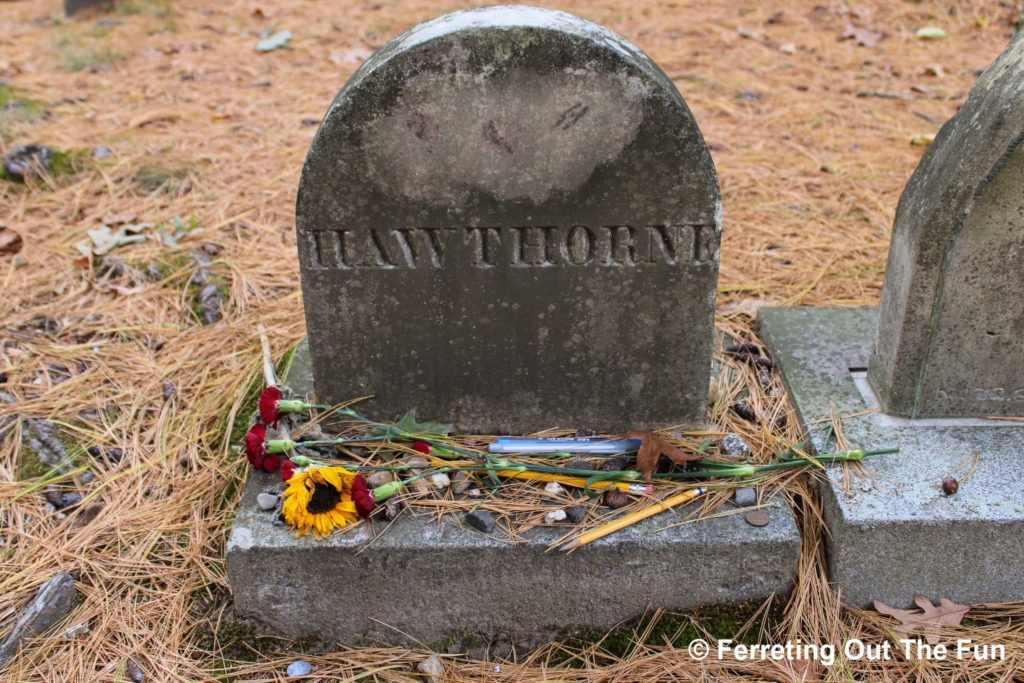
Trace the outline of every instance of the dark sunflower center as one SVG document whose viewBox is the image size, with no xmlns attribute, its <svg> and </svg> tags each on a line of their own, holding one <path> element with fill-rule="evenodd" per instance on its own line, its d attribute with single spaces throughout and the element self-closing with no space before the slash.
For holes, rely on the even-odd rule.
<svg viewBox="0 0 1024 683">
<path fill-rule="evenodd" d="M 337 505 L 341 498 L 341 493 L 331 485 L 325 484 L 314 483 L 314 490 L 307 506 L 307 512 L 313 514 L 318 514 L 327 512 L 331 510 Z"/>
</svg>

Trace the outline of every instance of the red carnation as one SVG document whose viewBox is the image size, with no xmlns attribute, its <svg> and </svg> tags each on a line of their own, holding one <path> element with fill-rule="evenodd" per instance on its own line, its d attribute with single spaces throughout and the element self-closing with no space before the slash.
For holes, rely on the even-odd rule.
<svg viewBox="0 0 1024 683">
<path fill-rule="evenodd" d="M 289 481 L 294 474 L 297 468 L 295 464 L 289 459 L 287 459 L 282 462 L 280 470 L 282 480 L 286 482 Z"/>
<path fill-rule="evenodd" d="M 264 467 L 264 460 L 266 456 L 265 438 L 266 430 L 265 426 L 261 424 L 256 424 L 251 427 L 246 436 L 246 441 L 245 445 L 247 458 L 254 468 L 258 470 Z"/>
<path fill-rule="evenodd" d="M 268 386 L 261 394 L 259 400 L 259 411 L 261 419 L 265 424 L 276 427 L 280 416 L 278 408 L 278 404 L 282 397 L 282 392 L 275 386 Z"/>
<path fill-rule="evenodd" d="M 361 517 L 368 518 L 372 511 L 375 505 L 373 493 L 368 488 L 365 479 L 360 475 L 355 475 L 352 481 L 352 498 Z"/>
<path fill-rule="evenodd" d="M 266 453 L 264 457 L 262 467 L 265 472 L 271 473 L 276 472 L 280 464 L 280 459 L 278 455 L 270 453 Z"/>
<path fill-rule="evenodd" d="M 432 449 L 430 445 L 422 441 L 415 441 L 413 445 L 413 450 L 422 454 L 427 455 L 432 455 Z"/>
</svg>

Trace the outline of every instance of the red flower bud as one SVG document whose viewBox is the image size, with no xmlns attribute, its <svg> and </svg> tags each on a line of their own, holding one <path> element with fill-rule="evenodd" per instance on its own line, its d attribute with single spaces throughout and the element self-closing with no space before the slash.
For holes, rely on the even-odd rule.
<svg viewBox="0 0 1024 683">
<path fill-rule="evenodd" d="M 278 403 L 282 397 L 281 391 L 275 386 L 268 386 L 261 394 L 259 400 L 259 411 L 261 419 L 265 424 L 275 426 L 275 428 L 280 417 L 278 410 Z"/>
<path fill-rule="evenodd" d="M 425 455 L 432 455 L 432 449 L 430 445 L 422 441 L 415 441 L 413 445 L 413 450 L 417 452 L 421 453 Z"/>
<path fill-rule="evenodd" d="M 263 466 L 263 471 L 270 473 L 276 472 L 280 464 L 280 457 L 276 454 L 268 453 L 264 455 Z"/>
<path fill-rule="evenodd" d="M 297 468 L 295 464 L 290 460 L 287 459 L 282 462 L 280 470 L 282 480 L 286 482 L 289 481 L 294 474 Z"/>
<path fill-rule="evenodd" d="M 368 518 L 372 511 L 375 505 L 373 494 L 368 488 L 365 480 L 361 475 L 357 475 L 353 478 L 352 485 L 352 498 L 361 517 Z"/>
<path fill-rule="evenodd" d="M 246 441 L 245 445 L 247 458 L 255 469 L 262 469 L 264 462 L 265 454 L 265 435 L 266 429 L 264 425 L 260 424 L 256 424 L 251 427 L 246 436 Z"/>
</svg>

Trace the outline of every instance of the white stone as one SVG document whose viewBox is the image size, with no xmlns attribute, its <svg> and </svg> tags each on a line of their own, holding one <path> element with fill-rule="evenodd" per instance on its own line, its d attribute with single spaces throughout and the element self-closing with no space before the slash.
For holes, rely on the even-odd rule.
<svg viewBox="0 0 1024 683">
<path fill-rule="evenodd" d="M 560 495 L 565 493 L 565 490 L 563 486 L 557 482 L 551 482 L 544 486 L 545 493 L 546 492 L 553 495 Z"/>
<path fill-rule="evenodd" d="M 561 509 L 547 513 L 544 518 L 546 523 L 554 523 L 564 521 L 567 517 L 565 510 Z"/>
</svg>

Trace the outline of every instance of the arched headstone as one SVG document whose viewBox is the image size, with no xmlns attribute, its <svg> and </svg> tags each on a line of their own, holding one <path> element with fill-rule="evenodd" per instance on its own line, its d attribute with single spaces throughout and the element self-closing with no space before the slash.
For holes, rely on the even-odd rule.
<svg viewBox="0 0 1024 683">
<path fill-rule="evenodd" d="M 908 417 L 1024 416 L 1024 144 L 1024 35 L 1019 34 L 975 84 L 965 105 L 939 132 L 906 186 L 897 210 L 879 314 L 877 338 L 869 366 L 869 378 L 885 413 Z"/>
<path fill-rule="evenodd" d="M 365 409 L 383 419 L 416 407 L 421 415 L 456 422 L 464 431 L 520 433 L 558 425 L 615 431 L 652 425 L 695 425 L 704 422 L 710 368 L 720 229 L 720 194 L 715 170 L 702 135 L 676 87 L 650 59 L 618 35 L 579 17 L 545 9 L 507 6 L 457 12 L 420 25 L 383 46 L 353 76 L 334 100 L 309 150 L 297 195 L 297 230 L 309 343 L 319 401 L 333 402 L 373 394 Z"/>
</svg>

